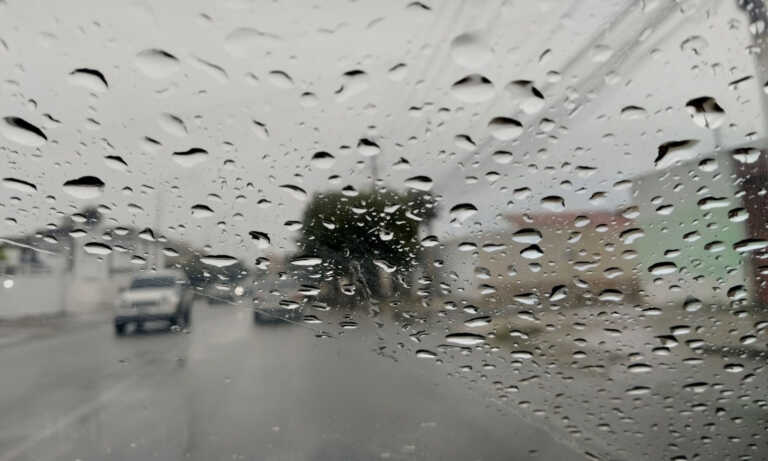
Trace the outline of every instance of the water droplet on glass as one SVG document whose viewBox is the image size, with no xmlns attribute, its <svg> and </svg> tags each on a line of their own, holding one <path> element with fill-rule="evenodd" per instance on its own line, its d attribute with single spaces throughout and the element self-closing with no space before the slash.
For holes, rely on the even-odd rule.
<svg viewBox="0 0 768 461">
<path fill-rule="evenodd" d="M 652 274 L 658 276 L 668 275 L 677 272 L 677 267 L 675 263 L 671 262 L 661 262 L 651 265 L 647 270 Z"/>
<path fill-rule="evenodd" d="M 545 101 L 543 94 L 533 85 L 533 82 L 526 80 L 516 80 L 509 83 L 505 88 L 506 92 L 511 98 L 514 105 L 527 114 L 534 114 L 544 109 Z"/>
<path fill-rule="evenodd" d="M 344 73 L 341 78 L 342 82 L 340 87 L 336 92 L 336 101 L 343 102 L 365 91 L 370 85 L 370 78 L 368 74 L 361 70 L 353 70 Z"/>
<path fill-rule="evenodd" d="M 697 155 L 695 148 L 698 143 L 698 140 L 688 139 L 687 140 L 671 141 L 661 144 L 658 148 L 658 154 L 654 161 L 655 167 L 659 169 L 667 168 L 679 162 L 684 162 L 693 158 Z"/>
<path fill-rule="evenodd" d="M 433 359 L 437 357 L 437 354 L 431 351 L 425 349 L 421 349 L 416 351 L 415 355 L 419 358 Z"/>
<path fill-rule="evenodd" d="M 70 195 L 76 198 L 86 200 L 98 197 L 102 194 L 105 184 L 100 178 L 93 176 L 85 176 L 67 181 L 63 185 L 63 190 Z"/>
<path fill-rule="evenodd" d="M 154 79 L 160 79 L 168 77 L 177 71 L 180 66 L 179 60 L 175 56 L 168 52 L 160 49 L 147 49 L 138 53 L 135 58 L 135 63 L 139 70 L 147 76 Z"/>
<path fill-rule="evenodd" d="M 451 219 L 457 221 L 461 223 L 465 221 L 477 213 L 477 208 L 473 204 L 469 203 L 462 203 L 454 206 L 450 209 L 449 214 Z"/>
<path fill-rule="evenodd" d="M 279 88 L 286 89 L 293 87 L 293 81 L 291 77 L 285 72 L 280 70 L 274 70 L 268 73 L 267 80 L 273 85 Z"/>
<path fill-rule="evenodd" d="M 379 154 L 381 150 L 378 144 L 366 138 L 363 138 L 358 141 L 357 149 L 360 154 L 365 157 L 371 157 L 375 156 Z"/>
<path fill-rule="evenodd" d="M 318 265 L 322 263 L 322 259 L 317 257 L 299 257 L 293 259 L 290 261 L 292 265 L 301 266 L 313 266 Z"/>
<path fill-rule="evenodd" d="M 432 179 L 426 176 L 415 176 L 410 178 L 409 178 L 404 181 L 405 186 L 414 189 L 422 191 L 428 191 L 432 189 L 433 183 Z"/>
<path fill-rule="evenodd" d="M 335 162 L 335 157 L 329 153 L 324 151 L 320 151 L 313 154 L 310 163 L 313 168 L 324 169 L 328 169 L 332 167 Z"/>
<path fill-rule="evenodd" d="M 451 87 L 451 94 L 459 100 L 463 102 L 472 103 L 477 103 L 489 100 L 494 96 L 495 90 L 492 82 L 487 78 L 478 74 L 471 74 L 453 83 Z"/>
<path fill-rule="evenodd" d="M 625 120 L 632 120 L 645 118 L 646 114 L 647 114 L 645 109 L 641 107 L 633 105 L 629 105 L 622 108 L 620 112 L 621 118 Z"/>
<path fill-rule="evenodd" d="M 32 183 L 22 180 L 14 178 L 4 178 L 2 181 L 3 186 L 9 189 L 17 191 L 24 193 L 33 193 L 37 191 L 37 187 Z"/>
<path fill-rule="evenodd" d="M 297 200 L 303 201 L 307 200 L 308 196 L 307 192 L 302 188 L 298 186 L 290 184 L 285 184 L 278 187 L 286 191 Z"/>
<path fill-rule="evenodd" d="M 551 196 L 543 197 L 540 201 L 541 206 L 549 211 L 558 212 L 564 211 L 566 207 L 564 198 L 560 196 Z"/>
<path fill-rule="evenodd" d="M 208 255 L 200 258 L 200 261 L 205 264 L 216 267 L 225 267 L 233 265 L 237 263 L 238 259 L 229 255 Z"/>
<path fill-rule="evenodd" d="M 768 247 L 768 241 L 760 239 L 744 239 L 733 244 L 733 249 L 738 253 L 743 253 L 762 249 Z"/>
<path fill-rule="evenodd" d="M 173 114 L 168 113 L 164 113 L 159 116 L 158 122 L 162 129 L 168 133 L 178 137 L 185 137 L 188 133 L 187 128 L 184 122 L 180 117 Z"/>
<path fill-rule="evenodd" d="M 454 344 L 464 346 L 471 346 L 481 344 L 485 342 L 485 336 L 479 334 L 467 333 L 455 333 L 444 336 L 447 343 Z"/>
<path fill-rule="evenodd" d="M 39 147 L 46 143 L 48 139 L 44 132 L 34 125 L 19 117 L 11 116 L 3 117 L 3 122 L 0 126 L 0 131 L 6 138 L 19 144 L 31 147 Z"/>
<path fill-rule="evenodd" d="M 473 328 L 481 327 L 489 325 L 491 322 L 491 316 L 481 316 L 480 317 L 476 317 L 469 319 L 464 322 L 464 325 L 468 327 Z"/>
<path fill-rule="evenodd" d="M 511 152 L 505 151 L 500 150 L 493 153 L 492 158 L 495 163 L 504 165 L 510 163 L 514 160 L 514 156 Z"/>
<path fill-rule="evenodd" d="M 121 156 L 113 155 L 108 155 L 104 157 L 104 161 L 107 166 L 115 170 L 120 171 L 127 171 L 128 167 L 127 163 Z"/>
<path fill-rule="evenodd" d="M 458 35 L 451 41 L 450 46 L 451 56 L 456 63 L 463 67 L 471 69 L 477 69 L 482 67 L 492 59 L 493 55 L 490 47 L 480 32 L 469 32 Z"/>
<path fill-rule="evenodd" d="M 204 162 L 208 159 L 208 153 L 205 149 L 199 148 L 192 148 L 186 151 L 174 152 L 172 155 L 172 159 L 178 164 L 186 168 L 190 168 Z"/>
<path fill-rule="evenodd" d="M 756 162 L 761 154 L 761 150 L 754 148 L 737 148 L 732 151 L 732 155 L 734 159 L 741 163 L 747 164 L 751 164 Z"/>
<path fill-rule="evenodd" d="M 496 117 L 491 120 L 488 125 L 492 136 L 498 140 L 503 141 L 507 141 L 512 140 L 520 136 L 523 132 L 523 127 L 521 123 L 514 119 L 506 117 Z"/>
<path fill-rule="evenodd" d="M 208 206 L 204 204 L 197 204 L 190 207 L 191 214 L 193 217 L 201 219 L 210 217 L 215 214 L 213 209 Z"/>
<path fill-rule="evenodd" d="M 90 242 L 83 245 L 83 250 L 87 253 L 93 255 L 97 255 L 101 256 L 106 255 L 112 252 L 112 248 L 105 244 L 98 242 Z"/>
<path fill-rule="evenodd" d="M 256 245 L 260 249 L 266 249 L 271 245 L 271 241 L 269 236 L 267 233 L 258 231 L 250 231 L 249 234 L 251 236 L 252 240 Z"/>
<path fill-rule="evenodd" d="M 74 85 L 83 87 L 94 93 L 101 93 L 107 91 L 109 86 L 107 80 L 101 72 L 95 69 L 85 68 L 78 68 L 69 73 L 69 82 Z"/>
<path fill-rule="evenodd" d="M 715 129 L 721 126 L 725 120 L 725 112 L 719 105 L 713 97 L 701 97 L 689 100 L 686 104 L 686 108 L 694 122 L 699 126 L 711 129 Z"/>
</svg>

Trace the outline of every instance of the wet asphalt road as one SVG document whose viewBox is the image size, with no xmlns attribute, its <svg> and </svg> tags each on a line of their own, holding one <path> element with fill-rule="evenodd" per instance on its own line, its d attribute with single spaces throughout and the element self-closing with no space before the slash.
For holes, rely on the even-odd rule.
<svg viewBox="0 0 768 461">
<path fill-rule="evenodd" d="M 0 461 L 84 460 L 370 460 L 374 459 L 485 460 L 579 460 L 585 457 L 552 437 L 548 432 L 509 412 L 502 412 L 460 380 L 449 379 L 438 362 L 414 358 L 393 360 L 379 350 L 375 331 L 362 328 L 330 338 L 317 338 L 311 329 L 291 324 L 253 325 L 248 311 L 230 306 L 209 307 L 203 300 L 194 307 L 193 326 L 188 334 L 162 330 L 116 338 L 110 324 L 105 322 L 57 332 L 0 348 Z"/>
</svg>

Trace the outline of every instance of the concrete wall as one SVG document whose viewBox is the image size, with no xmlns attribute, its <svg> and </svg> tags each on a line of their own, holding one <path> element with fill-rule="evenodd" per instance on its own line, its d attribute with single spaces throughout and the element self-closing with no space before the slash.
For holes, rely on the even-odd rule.
<svg viewBox="0 0 768 461">
<path fill-rule="evenodd" d="M 8 319 L 47 314 L 55 314 L 64 310 L 66 306 L 66 279 L 50 274 L 43 274 L 39 275 L 23 275 L 11 278 L 14 285 L 8 288 L 0 285 L 0 318 Z"/>
<path fill-rule="evenodd" d="M 107 312 L 111 310 L 120 288 L 129 283 L 130 274 L 108 279 L 89 279 L 75 278 L 69 273 L 49 273 L 47 274 L 26 274 L 8 278 L 14 282 L 12 287 L 6 288 L 0 283 L 0 319 L 11 319 L 29 316 L 51 315 L 64 313 L 78 315 L 100 312 Z"/>
</svg>

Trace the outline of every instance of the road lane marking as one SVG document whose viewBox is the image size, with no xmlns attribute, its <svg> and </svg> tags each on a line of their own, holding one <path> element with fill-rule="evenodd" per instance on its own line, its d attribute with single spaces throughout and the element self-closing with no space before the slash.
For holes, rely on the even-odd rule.
<svg viewBox="0 0 768 461">
<path fill-rule="evenodd" d="M 104 404 L 108 401 L 116 397 L 125 390 L 125 388 L 137 381 L 138 376 L 134 376 L 119 383 L 105 391 L 95 399 L 89 402 L 84 404 L 68 413 L 51 426 L 24 440 L 12 448 L 8 450 L 0 456 L 0 461 L 12 461 L 42 441 L 76 422 L 88 414 L 94 411 Z"/>
</svg>

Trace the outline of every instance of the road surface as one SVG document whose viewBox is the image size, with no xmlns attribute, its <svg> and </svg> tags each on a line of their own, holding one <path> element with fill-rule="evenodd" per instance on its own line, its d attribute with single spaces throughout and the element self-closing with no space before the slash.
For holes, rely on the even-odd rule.
<svg viewBox="0 0 768 461">
<path fill-rule="evenodd" d="M 464 381 L 447 377 L 446 364 L 403 354 L 392 356 L 382 349 L 375 326 L 348 330 L 335 329 L 330 338 L 319 338 L 306 326 L 285 324 L 253 325 L 248 310 L 226 305 L 213 306 L 201 300 L 194 305 L 193 326 L 188 333 L 163 330 L 115 338 L 111 324 L 104 321 L 0 345 L 0 461 L 93 460 L 370 460 L 374 459 L 475 460 L 579 460 L 585 457 L 549 432 L 510 411 L 503 410 Z"/>
</svg>

